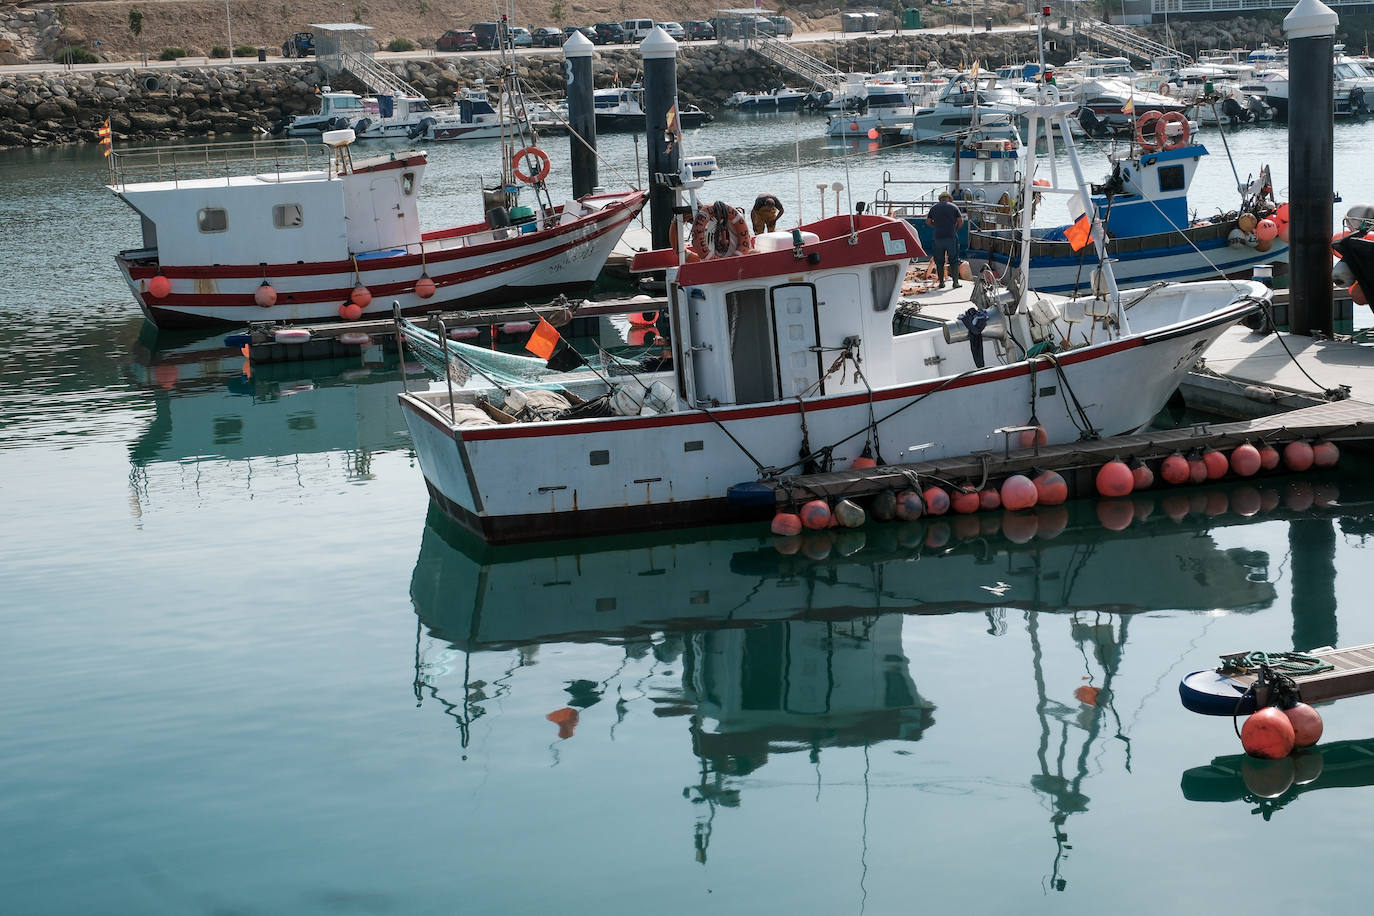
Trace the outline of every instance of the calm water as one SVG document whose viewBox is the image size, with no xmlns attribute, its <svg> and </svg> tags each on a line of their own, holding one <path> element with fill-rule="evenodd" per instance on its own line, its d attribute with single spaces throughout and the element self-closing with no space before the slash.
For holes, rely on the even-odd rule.
<svg viewBox="0 0 1374 916">
<path fill-rule="evenodd" d="M 759 526 L 484 551 L 432 513 L 396 407 L 399 367 L 376 351 L 352 362 L 251 369 L 218 339 L 152 334 L 139 320 L 109 256 L 138 239 L 135 218 L 103 190 L 98 153 L 65 150 L 0 155 L 0 500 L 9 523 L 1 527 L 0 895 L 5 913 L 611 913 L 1183 912 L 1255 903 L 1299 913 L 1329 913 L 1368 896 L 1374 768 L 1344 761 L 1374 755 L 1374 699 L 1349 699 L 1326 709 L 1327 772 L 1262 803 L 1237 776 L 1189 772 L 1240 750 L 1229 723 L 1183 712 L 1176 682 L 1228 650 L 1374 642 L 1367 601 L 1374 514 L 1369 464 L 1348 459 L 1340 475 L 1140 499 L 1124 531 L 1104 530 L 1091 503 L 1002 532 L 997 522 L 880 527 L 782 556 Z M 712 184 L 715 194 L 745 204 L 762 189 L 796 196 L 790 161 L 843 152 L 817 137 L 820 122 L 772 118 L 715 125 L 694 135 L 734 178 Z M 852 162 L 807 166 L 800 200 L 814 216 L 816 182 L 842 180 L 868 200 L 885 170 L 938 178 L 942 153 L 866 150 Z M 475 215 L 477 167 L 496 174 L 489 147 L 436 147 L 425 216 Z M 1362 153 L 1374 126 L 1340 128 L 1337 185 L 1348 203 L 1374 198 Z M 1229 137 L 1242 163 L 1268 158 L 1283 189 L 1283 132 L 1252 128 Z M 1212 131 L 1213 169 L 1193 199 L 1201 212 L 1230 206 L 1228 169 Z M 603 142 L 632 171 L 628 138 Z M 1251 785 L 1285 783 L 1283 771 L 1251 774 Z"/>
</svg>

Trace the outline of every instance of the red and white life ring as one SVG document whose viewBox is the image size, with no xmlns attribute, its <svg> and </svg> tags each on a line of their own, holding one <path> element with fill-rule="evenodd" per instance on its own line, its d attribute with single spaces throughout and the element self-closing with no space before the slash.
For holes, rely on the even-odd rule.
<svg viewBox="0 0 1374 916">
<path fill-rule="evenodd" d="M 539 147 L 531 145 L 514 152 L 510 163 L 514 177 L 523 183 L 530 184 L 541 182 L 549 175 L 551 163 L 549 155 Z M 526 165 L 529 158 L 535 159 L 539 164 L 537 171 L 531 172 L 522 171 L 522 166 Z"/>
<path fill-rule="evenodd" d="M 1149 152 L 1156 150 L 1159 145 L 1157 137 L 1157 125 L 1164 116 L 1159 110 L 1152 110 L 1144 113 L 1138 120 L 1136 126 L 1136 141 L 1144 151 Z"/>
<path fill-rule="evenodd" d="M 747 220 L 741 211 L 721 201 L 699 208 L 692 227 L 692 248 L 702 260 L 751 253 L 753 246 L 753 237 Z M 707 234 L 714 222 L 714 233 Z"/>
<path fill-rule="evenodd" d="M 1184 115 L 1176 111 L 1171 111 L 1164 114 L 1157 123 L 1155 129 L 1156 143 L 1161 150 L 1171 150 L 1187 145 L 1190 139 L 1191 129 L 1189 122 Z M 1177 137 L 1168 135 L 1168 124 L 1178 124 L 1182 126 Z"/>
</svg>

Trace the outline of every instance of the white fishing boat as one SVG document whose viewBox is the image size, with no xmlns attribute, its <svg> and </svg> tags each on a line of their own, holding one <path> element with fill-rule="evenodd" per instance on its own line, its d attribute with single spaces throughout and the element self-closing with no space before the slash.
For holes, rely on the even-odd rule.
<svg viewBox="0 0 1374 916">
<path fill-rule="evenodd" d="M 319 104 L 318 110 L 312 113 L 296 115 L 282 120 L 272 128 L 271 133 L 293 136 L 318 138 L 325 131 L 350 127 L 353 120 L 365 115 L 365 105 L 363 97 L 353 92 L 332 90 L 328 85 L 318 94 Z"/>
<path fill-rule="evenodd" d="M 871 131 L 887 126 L 909 122 L 914 110 L 907 86 L 901 83 L 883 80 L 870 80 L 863 83 L 863 96 L 855 96 L 850 108 L 828 119 L 826 131 L 828 136 L 838 138 L 868 138 Z"/>
<path fill-rule="evenodd" d="M 638 190 L 592 195 L 554 205 L 544 185 L 550 158 L 536 146 L 503 153 L 505 181 L 482 192 L 485 222 L 423 229 L 417 209 L 428 159 L 424 150 L 402 150 L 356 159 L 351 155 L 352 130 L 325 132 L 325 149 L 296 140 L 115 151 L 110 158 L 110 190 L 141 216 L 142 245 L 119 253 L 116 262 L 147 318 L 160 327 L 263 321 L 306 322 L 391 313 L 393 300 L 406 312 L 432 310 L 442 306 L 483 306 L 590 288 L 624 229 L 643 207 L 647 194 Z M 521 204 L 518 178 L 535 205 Z"/>
<path fill-rule="evenodd" d="M 783 85 L 766 92 L 754 92 L 736 91 L 724 101 L 723 106 L 745 112 L 766 112 L 795 111 L 800 107 L 809 94 L 806 90 L 791 88 Z"/>
<path fill-rule="evenodd" d="M 428 490 L 439 507 L 489 541 L 525 541 L 713 522 L 773 513 L 772 490 L 761 500 L 756 481 L 781 480 L 809 468 L 846 467 L 867 453 L 884 462 L 958 455 L 1002 445 L 1002 429 L 1033 422 L 1055 443 L 1137 430 L 1152 419 L 1202 352 L 1230 326 L 1258 310 L 1270 293 L 1261 284 L 1242 281 L 1164 284 L 1131 294 L 1119 293 L 1106 267 L 1102 294 L 1083 301 L 1043 296 L 1014 274 L 1007 289 L 989 271 L 972 285 L 973 301 L 961 320 L 893 323 L 904 275 L 922 248 L 905 220 L 853 212 L 746 239 L 747 223 L 732 216 L 714 231 L 731 233 L 731 256 L 715 257 L 710 239 L 690 262 L 683 247 L 638 255 L 638 270 L 668 270 L 671 369 L 620 377 L 587 371 L 497 387 L 476 378 L 399 396 Z M 1039 106 L 1029 113 L 1032 139 L 1053 117 L 1065 132 L 1073 104 Z M 1023 173 L 1022 197 L 1030 197 L 1036 171 L 1034 159 Z M 698 183 L 683 177 L 678 192 L 685 207 Z M 1073 194 L 1092 212 L 1088 189 L 1041 191 Z M 1093 220 L 1092 236 L 1102 245 L 1101 220 Z M 1081 174 L 1072 145 L 1066 147 L 1075 174 Z"/>
<path fill-rule="evenodd" d="M 1255 233 L 1260 221 L 1278 209 L 1267 167 L 1261 169 L 1259 177 L 1239 190 L 1242 196 L 1238 211 L 1205 219 L 1191 218 L 1187 194 L 1207 148 L 1193 140 L 1191 128 L 1181 115 L 1144 112 L 1138 120 L 1132 149 L 1111 155 L 1112 170 L 1100 185 L 1093 185 L 1093 201 L 1107 231 L 1106 249 L 1117 284 L 1128 288 L 1159 282 L 1249 276 L 1254 266 L 1286 260 L 1288 245 L 1281 237 L 1261 238 Z M 1031 287 L 1043 292 L 1060 293 L 1090 290 L 1099 259 L 1091 248 L 1075 248 L 1067 238 L 1069 225 L 1033 229 L 1029 250 Z M 1024 248 L 1018 231 L 993 224 L 969 229 L 967 258 L 975 266 L 989 264 L 998 272 L 1020 263 Z"/>
<path fill-rule="evenodd" d="M 933 105 L 919 108 L 903 123 L 899 136 L 902 141 L 925 143 L 952 144 L 973 127 L 979 126 L 988 138 L 1011 139 L 1020 133 L 1016 121 L 1034 102 L 1001 84 L 995 72 L 963 72 L 950 80 Z"/>
</svg>

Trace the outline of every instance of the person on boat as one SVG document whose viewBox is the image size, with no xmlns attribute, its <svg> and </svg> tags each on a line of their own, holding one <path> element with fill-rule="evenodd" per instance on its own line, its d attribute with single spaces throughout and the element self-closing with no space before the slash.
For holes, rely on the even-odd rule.
<svg viewBox="0 0 1374 916">
<path fill-rule="evenodd" d="M 945 191 L 940 193 L 938 202 L 929 209 L 925 222 L 933 228 L 932 256 L 935 263 L 939 289 L 945 287 L 945 259 L 948 258 L 953 288 L 959 288 L 958 231 L 963 221 L 963 214 L 954 203 L 951 192 Z"/>
</svg>

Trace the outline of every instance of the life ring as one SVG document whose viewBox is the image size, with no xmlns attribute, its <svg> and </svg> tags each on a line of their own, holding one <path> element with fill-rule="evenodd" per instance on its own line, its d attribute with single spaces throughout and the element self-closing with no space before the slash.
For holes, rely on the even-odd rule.
<svg viewBox="0 0 1374 916">
<path fill-rule="evenodd" d="M 514 177 L 523 183 L 530 184 L 541 182 L 547 177 L 550 171 L 550 156 L 537 146 L 527 146 L 515 152 L 512 157 L 510 163 Z M 533 173 L 522 172 L 521 167 L 526 161 L 526 157 L 533 157 L 540 163 L 537 171 Z"/>
<path fill-rule="evenodd" d="M 1155 125 L 1165 116 L 1159 110 L 1152 110 L 1144 113 L 1137 122 L 1136 129 L 1136 142 L 1148 153 L 1158 148 L 1160 134 Z"/>
<path fill-rule="evenodd" d="M 748 253 L 752 250 L 753 236 L 743 212 L 721 201 L 717 201 L 710 205 L 701 207 L 693 221 L 692 232 L 692 248 L 702 260 Z M 713 237 L 708 238 L 708 230 L 712 223 L 716 224 Z"/>
<path fill-rule="evenodd" d="M 1159 84 L 1158 92 L 1160 95 L 1169 96 L 1170 94 L 1169 84 L 1166 82 Z"/>
<path fill-rule="evenodd" d="M 645 311 L 643 312 L 633 312 L 629 313 L 628 318 L 630 324 L 635 327 L 651 327 L 657 324 L 659 316 L 658 311 L 650 312 Z"/>
<path fill-rule="evenodd" d="M 1172 111 L 1163 115 L 1156 124 L 1155 131 L 1156 142 L 1158 147 L 1163 150 L 1171 150 L 1187 145 L 1191 131 L 1190 125 L 1186 118 L 1180 112 Z M 1171 137 L 1168 133 L 1168 126 L 1173 122 L 1181 125 L 1179 137 Z"/>
</svg>

